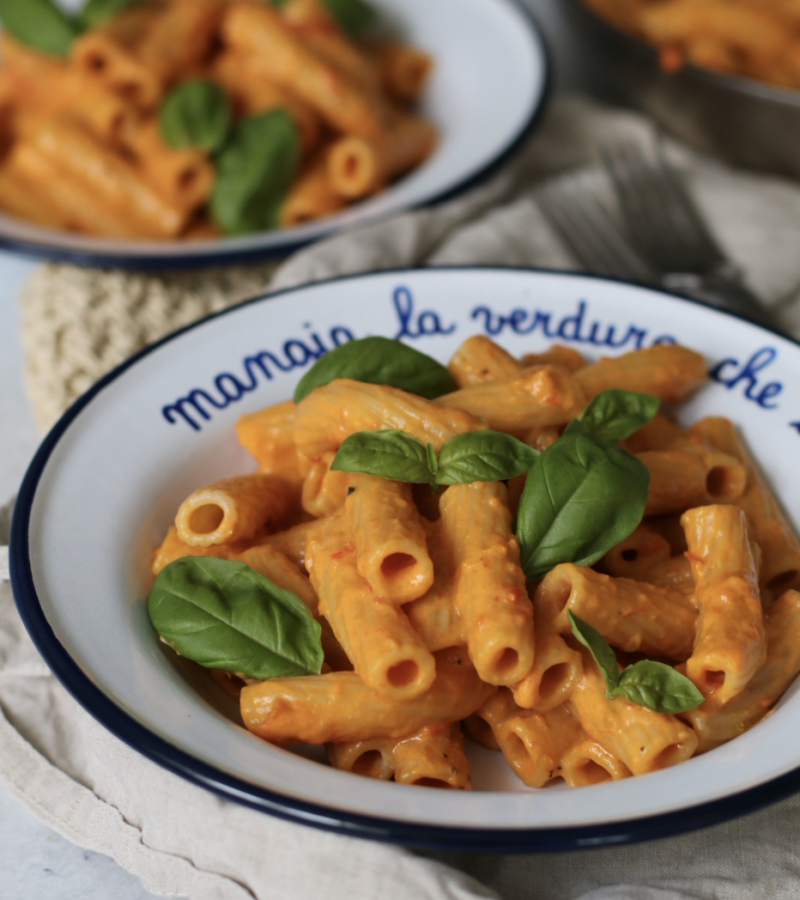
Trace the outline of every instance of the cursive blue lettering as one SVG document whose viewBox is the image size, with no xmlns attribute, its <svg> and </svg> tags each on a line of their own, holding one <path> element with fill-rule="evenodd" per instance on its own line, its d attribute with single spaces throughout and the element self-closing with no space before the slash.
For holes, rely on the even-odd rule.
<svg viewBox="0 0 800 900">
<path fill-rule="evenodd" d="M 772 347 L 763 347 L 755 352 L 743 365 L 736 358 L 725 358 L 712 368 L 709 374 L 714 380 L 731 390 L 744 383 L 743 393 L 745 397 L 766 409 L 777 409 L 779 404 L 770 400 L 782 392 L 783 384 L 779 382 L 769 382 L 763 385 L 759 384 L 759 373 L 773 363 L 777 356 L 777 350 Z"/>
<path fill-rule="evenodd" d="M 438 313 L 430 310 L 425 310 L 414 316 L 414 300 L 409 288 L 401 286 L 395 289 L 392 299 L 399 322 L 399 329 L 395 336 L 395 341 L 406 337 L 414 339 L 424 336 L 453 334 L 457 325 L 452 324 L 448 327 L 443 326 Z"/>
<path fill-rule="evenodd" d="M 306 366 L 329 351 L 318 334 L 311 333 L 310 344 L 301 339 L 288 339 L 282 346 L 280 353 L 264 350 L 242 358 L 243 379 L 230 372 L 221 373 L 212 378 L 216 393 L 195 387 L 184 397 L 162 407 L 162 415 L 170 425 L 182 420 L 197 432 L 201 430 L 203 421 L 211 421 L 213 409 L 221 410 L 242 399 L 246 394 L 255 390 L 261 380 L 272 381 L 277 374 Z M 338 346 L 354 339 L 352 332 L 345 326 L 334 326 L 329 333 L 331 345 Z"/>
<path fill-rule="evenodd" d="M 604 323 L 598 320 L 587 321 L 588 303 L 584 300 L 580 300 L 574 313 L 558 318 L 554 312 L 537 309 L 528 311 L 516 308 L 506 315 L 497 312 L 486 306 L 475 307 L 471 313 L 471 318 L 480 321 L 486 334 L 496 336 L 507 328 L 517 334 L 527 334 L 538 331 L 547 338 L 558 338 L 564 341 L 588 344 L 601 347 L 621 348 L 627 346 L 638 349 L 644 347 L 648 334 L 647 330 L 631 324 L 624 330 L 617 325 Z M 676 343 L 676 338 L 663 334 L 652 343 Z"/>
</svg>

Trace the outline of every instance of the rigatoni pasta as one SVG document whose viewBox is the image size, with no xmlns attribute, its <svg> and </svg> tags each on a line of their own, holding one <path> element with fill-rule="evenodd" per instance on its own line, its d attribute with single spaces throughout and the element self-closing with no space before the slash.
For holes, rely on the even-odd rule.
<svg viewBox="0 0 800 900">
<path fill-rule="evenodd" d="M 588 364 L 559 348 L 519 360 L 484 337 L 473 337 L 458 348 L 448 367 L 460 390 L 429 400 L 396 386 L 335 377 L 290 400 L 240 418 L 238 438 L 256 459 L 259 471 L 198 490 L 188 497 L 154 558 L 152 571 L 160 578 L 173 566 L 204 565 L 211 557 L 241 567 L 294 596 L 320 630 L 320 666 L 307 674 L 255 679 L 229 665 L 227 679 L 239 679 L 242 719 L 249 730 L 283 748 L 294 743 L 326 744 L 330 764 L 347 772 L 410 785 L 469 789 L 473 785 L 463 736 L 501 754 L 524 784 L 537 789 L 557 779 L 578 788 L 654 772 L 711 749 L 758 723 L 800 670 L 800 595 L 791 589 L 773 601 L 772 591 L 800 569 L 789 523 L 727 420 L 704 420 L 686 430 L 659 412 L 651 398 L 627 393 L 637 381 L 665 399 L 685 397 L 699 384 L 702 358 L 683 347 L 658 347 Z M 557 445 L 577 447 L 578 469 L 599 458 L 645 470 L 649 454 L 675 453 L 698 462 L 700 486 L 667 503 L 652 504 L 653 480 L 641 486 L 641 506 L 622 540 L 599 539 L 599 551 L 582 543 L 540 574 L 519 515 L 515 526 L 510 499 L 530 518 L 531 495 L 553 519 L 540 542 L 568 546 L 574 535 L 558 532 L 558 484 L 547 494 L 528 494 Z M 615 440 L 592 428 L 610 428 L 619 402 L 636 423 Z M 584 481 L 573 493 L 589 518 L 591 505 L 614 504 L 613 496 L 581 497 Z M 313 16 L 313 0 L 292 0 L 293 16 Z M 505 471 L 496 459 L 519 453 L 526 466 Z M 358 458 L 361 435 L 391 437 L 391 445 L 373 441 Z M 674 695 L 647 680 L 653 670 L 665 685 L 678 678 Z M 541 395 L 528 387 L 545 382 Z M 770 580 L 758 569 L 769 563 Z"/>
<path fill-rule="evenodd" d="M 299 225 L 336 213 L 352 202 L 378 193 L 431 156 L 439 140 L 435 126 L 416 113 L 415 105 L 433 69 L 433 60 L 424 52 L 397 42 L 378 42 L 360 34 L 348 10 L 321 0 L 295 0 L 278 4 L 240 0 L 135 0 L 131 3 L 89 7 L 69 23 L 76 34 L 61 47 L 42 38 L 38 26 L 39 5 L 31 10 L 29 26 L 20 30 L 11 22 L 1 38 L 0 100 L 10 151 L 0 163 L 0 210 L 43 226 L 98 236 L 139 240 L 194 240 Z M 358 13 L 372 8 L 359 3 Z"/>
</svg>

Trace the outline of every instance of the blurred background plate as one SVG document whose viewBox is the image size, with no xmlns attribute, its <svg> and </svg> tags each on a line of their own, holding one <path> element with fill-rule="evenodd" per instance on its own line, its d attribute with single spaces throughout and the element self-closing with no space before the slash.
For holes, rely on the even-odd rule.
<svg viewBox="0 0 800 900">
<path fill-rule="evenodd" d="M 562 27 L 573 31 L 575 39 L 587 48 L 591 61 L 591 72 L 586 72 L 585 81 L 592 92 L 611 102 L 627 104 L 647 112 L 668 131 L 695 147 L 735 164 L 800 178 L 800 91 L 781 88 L 747 78 L 727 75 L 690 66 L 670 75 L 660 68 L 656 49 L 622 32 L 591 11 L 578 0 L 566 0 Z"/>
<path fill-rule="evenodd" d="M 242 237 L 190 242 L 138 242 L 102 239 L 41 228 L 0 214 L 0 248 L 87 265 L 135 268 L 182 267 L 240 262 L 286 255 L 294 249 L 337 231 L 441 200 L 471 186 L 503 160 L 536 121 L 546 99 L 548 84 L 547 52 L 539 29 L 511 0 L 373 0 L 381 16 L 391 23 L 395 33 L 434 56 L 435 70 L 421 106 L 421 113 L 435 123 L 441 135 L 440 147 L 427 162 L 381 194 L 334 216 L 300 227 L 270 231 Z M 64 5 L 76 7 L 74 0 Z"/>
</svg>

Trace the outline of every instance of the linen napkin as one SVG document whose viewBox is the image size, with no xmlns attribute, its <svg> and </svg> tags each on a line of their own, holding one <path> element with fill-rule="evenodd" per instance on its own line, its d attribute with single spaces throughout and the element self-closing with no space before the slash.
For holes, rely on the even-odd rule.
<svg viewBox="0 0 800 900">
<path fill-rule="evenodd" d="M 262 814 L 218 797 L 167 772 L 124 745 L 84 712 L 49 672 L 27 636 L 15 610 L 7 580 L 7 557 L 0 549 L 0 779 L 44 822 L 80 846 L 110 855 L 154 893 L 197 900 L 315 900 L 322 892 L 333 900 L 364 900 L 418 897 L 427 900 L 471 900 L 482 897 L 540 900 L 689 900 L 795 899 L 800 892 L 800 798 L 793 798 L 749 816 L 705 831 L 640 845 L 557 854 L 501 855 L 412 852 L 406 849 L 320 831 Z M 295 255 L 278 270 L 270 286 L 277 288 L 364 270 L 422 264 L 484 263 L 575 268 L 575 263 L 546 226 L 529 191 L 537 179 L 577 166 L 592 166 L 598 143 L 621 137 L 654 138 L 650 124 L 639 115 L 603 109 L 575 97 L 556 102 L 542 128 L 501 172 L 481 187 L 446 205 L 411 213 L 316 245 Z M 672 158 L 684 168 L 698 198 L 728 252 L 786 328 L 800 330 L 800 256 L 796 251 L 800 222 L 800 187 L 777 179 L 736 172 L 671 145 Z M 0 514 L 0 545 L 7 541 L 8 511 Z M 64 267 L 45 267 L 37 277 L 55 279 Z M 586 174 L 602 190 L 600 171 L 589 168 Z"/>
</svg>

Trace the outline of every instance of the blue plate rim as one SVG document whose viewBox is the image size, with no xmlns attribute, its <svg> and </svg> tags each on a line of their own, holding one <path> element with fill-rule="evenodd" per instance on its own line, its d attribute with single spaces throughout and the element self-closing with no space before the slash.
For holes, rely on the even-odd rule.
<svg viewBox="0 0 800 900">
<path fill-rule="evenodd" d="M 29 521 L 38 484 L 53 450 L 78 414 L 104 389 L 144 357 L 191 330 L 246 306 L 263 303 L 316 286 L 364 278 L 469 271 L 555 275 L 569 279 L 583 279 L 643 288 L 702 307 L 714 309 L 704 302 L 637 281 L 546 268 L 475 265 L 440 266 L 399 268 L 340 276 L 257 296 L 188 325 L 138 352 L 99 380 L 65 412 L 40 445 L 24 477 L 13 512 L 9 545 L 9 557 L 12 591 L 19 614 L 33 642 L 62 685 L 88 713 L 132 749 L 175 774 L 222 797 L 293 822 L 359 838 L 431 850 L 516 853 L 564 851 L 624 845 L 682 834 L 716 825 L 758 810 L 800 791 L 800 767 L 761 784 L 723 798 L 658 815 L 603 824 L 560 828 L 468 829 L 403 822 L 339 810 L 282 795 L 223 772 L 159 738 L 113 703 L 82 671 L 56 637 L 45 616 L 35 590 L 30 562 Z M 737 314 L 716 308 L 715 312 L 755 325 L 800 347 L 799 340 Z"/>
<path fill-rule="evenodd" d="M 170 255 L 131 252 L 121 255 L 111 251 L 107 252 L 54 247 L 32 238 L 17 238 L 0 234 L 0 251 L 15 253 L 32 259 L 90 267 L 115 268 L 136 271 L 190 270 L 222 265 L 239 265 L 285 258 L 306 246 L 364 227 L 371 227 L 396 215 L 422 209 L 454 199 L 491 177 L 507 162 L 537 128 L 552 98 L 554 83 L 552 54 L 546 38 L 534 16 L 519 0 L 502 0 L 516 11 L 527 26 L 529 34 L 541 53 L 542 77 L 541 91 L 517 133 L 477 170 L 455 185 L 414 204 L 327 232 L 316 237 L 294 239 L 275 245 L 226 251 L 223 239 L 219 248 L 204 254 Z"/>
</svg>

